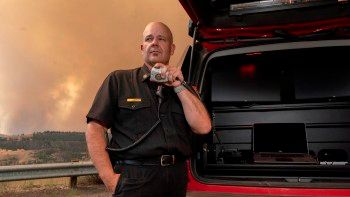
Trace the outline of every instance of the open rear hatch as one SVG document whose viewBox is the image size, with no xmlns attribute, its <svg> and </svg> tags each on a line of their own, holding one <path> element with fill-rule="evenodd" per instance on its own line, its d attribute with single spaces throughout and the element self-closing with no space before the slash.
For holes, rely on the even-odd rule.
<svg viewBox="0 0 350 197">
<path fill-rule="evenodd" d="M 333 30 L 344 27 L 349 27 L 350 19 L 349 20 L 350 6 L 348 0 L 267 0 L 263 1 L 245 0 L 179 0 L 188 14 L 193 23 L 189 30 L 197 28 L 197 39 L 224 39 L 244 37 L 274 37 L 284 33 L 291 35 L 305 35 L 324 31 Z M 193 32 L 190 31 L 191 37 Z"/>
<path fill-rule="evenodd" d="M 210 184 L 299 187 L 322 188 L 350 188 L 350 79 L 350 67 L 348 59 L 348 51 L 350 51 L 350 38 L 347 32 L 350 25 L 348 1 L 318 1 L 314 0 L 284 1 L 254 1 L 204 0 L 200 1 L 180 0 L 193 22 L 195 43 L 190 81 L 198 86 L 213 121 L 213 128 L 211 134 L 195 139 L 195 155 L 191 163 L 192 173 L 198 180 Z M 268 153 L 272 153 L 306 154 L 314 160 L 310 162 L 280 158 L 266 162 L 259 161 L 255 155 Z M 316 34 L 325 31 L 341 31 L 346 33 L 304 40 L 290 39 L 284 36 L 276 42 L 262 41 L 269 38 L 281 37 L 281 32 L 294 37 L 302 37 Z M 217 42 L 216 50 L 211 51 L 203 48 L 204 43 Z M 263 134 L 257 134 L 259 125 L 264 125 Z M 234 45 L 243 40 L 250 44 Z M 231 42 L 231 46 L 227 47 L 227 42 Z M 299 125 L 297 132 L 295 125 Z"/>
</svg>

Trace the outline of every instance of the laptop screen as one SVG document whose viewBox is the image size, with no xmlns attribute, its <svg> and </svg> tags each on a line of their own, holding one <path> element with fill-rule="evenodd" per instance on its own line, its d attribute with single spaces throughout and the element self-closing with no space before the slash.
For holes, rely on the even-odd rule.
<svg viewBox="0 0 350 197">
<path fill-rule="evenodd" d="M 259 123 L 253 125 L 253 152 L 273 152 L 294 153 L 308 153 L 307 141 L 306 137 L 305 124 L 303 123 Z"/>
</svg>

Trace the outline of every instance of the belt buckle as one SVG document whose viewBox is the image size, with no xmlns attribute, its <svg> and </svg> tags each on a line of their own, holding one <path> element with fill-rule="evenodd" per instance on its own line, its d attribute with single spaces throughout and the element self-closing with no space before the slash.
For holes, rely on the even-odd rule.
<svg viewBox="0 0 350 197">
<path fill-rule="evenodd" d="M 161 158 L 161 166 L 166 166 L 173 165 L 175 162 L 175 155 L 162 155 Z M 168 158 L 170 157 L 171 159 L 171 163 L 164 163 L 167 159 Z"/>
</svg>

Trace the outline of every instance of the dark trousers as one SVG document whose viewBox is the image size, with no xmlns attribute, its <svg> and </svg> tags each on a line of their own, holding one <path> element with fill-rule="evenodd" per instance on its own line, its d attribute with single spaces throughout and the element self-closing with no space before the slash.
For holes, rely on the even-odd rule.
<svg viewBox="0 0 350 197">
<path fill-rule="evenodd" d="M 116 187 L 115 193 L 111 196 L 116 197 L 182 197 L 186 196 L 187 185 L 188 179 L 186 162 L 184 161 L 169 166 L 143 165 L 128 165 L 124 164 L 115 166 L 115 172 L 121 174 L 120 178 Z"/>
</svg>

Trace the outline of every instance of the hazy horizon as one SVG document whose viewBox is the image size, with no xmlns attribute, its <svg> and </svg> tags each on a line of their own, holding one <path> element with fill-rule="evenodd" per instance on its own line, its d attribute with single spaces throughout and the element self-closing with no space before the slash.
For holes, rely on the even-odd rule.
<svg viewBox="0 0 350 197">
<path fill-rule="evenodd" d="M 13 0 L 9 1 L 0 1 L 0 5 L 2 9 L 0 21 L 0 91 L 0 134 L 24 134 L 34 132 L 51 130 L 56 131 L 85 131 L 85 116 L 89 109 L 96 92 L 105 77 L 114 70 L 121 69 L 135 68 L 142 64 L 142 58 L 140 48 L 143 30 L 146 24 L 151 21 L 163 21 L 172 29 L 176 46 L 176 50 L 171 63 L 176 64 L 187 45 L 191 43 L 191 39 L 187 34 L 188 17 L 181 5 L 177 0 L 164 1 L 160 0 L 139 1 L 133 0 L 124 0 L 88 1 L 80 0 L 66 1 L 54 0 L 50 1 L 40 0 L 34 1 Z"/>
</svg>

